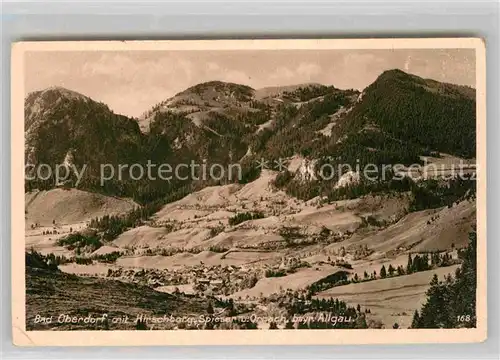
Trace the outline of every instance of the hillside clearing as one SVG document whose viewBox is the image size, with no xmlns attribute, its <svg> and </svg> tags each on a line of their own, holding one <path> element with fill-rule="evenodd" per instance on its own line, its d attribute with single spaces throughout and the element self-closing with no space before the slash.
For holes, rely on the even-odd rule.
<svg viewBox="0 0 500 360">
<path fill-rule="evenodd" d="M 429 286 L 432 278 L 436 273 L 441 281 L 446 274 L 453 274 L 459 265 L 450 266 L 408 275 L 340 286 L 332 288 L 317 294 L 316 298 L 337 298 L 346 302 L 352 306 L 360 304 L 362 308 L 367 308 L 371 310 L 371 316 L 380 320 L 387 327 L 391 327 L 394 323 L 398 323 L 402 328 L 408 328 L 411 324 L 413 313 L 416 309 L 420 308 L 426 299 L 425 293 Z"/>
</svg>

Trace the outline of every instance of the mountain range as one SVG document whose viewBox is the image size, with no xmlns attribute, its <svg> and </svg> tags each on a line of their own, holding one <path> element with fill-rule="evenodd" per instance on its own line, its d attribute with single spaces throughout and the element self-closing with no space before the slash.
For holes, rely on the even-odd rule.
<svg viewBox="0 0 500 360">
<path fill-rule="evenodd" d="M 254 161 L 264 158 L 271 163 L 281 158 L 290 158 L 297 155 L 316 162 L 392 164 L 396 163 L 411 164 L 419 161 L 420 156 L 440 152 L 467 158 L 475 157 L 475 92 L 473 88 L 444 83 L 418 77 L 399 70 L 389 70 L 382 73 L 372 84 L 362 91 L 337 89 L 333 86 L 314 84 L 267 88 L 257 90 L 245 85 L 215 81 L 195 85 L 152 107 L 138 119 L 116 114 L 107 106 L 79 93 L 58 86 L 30 93 L 25 100 L 25 158 L 27 163 L 52 165 L 70 162 L 81 168 L 85 163 L 88 167 L 79 188 L 115 195 L 132 197 L 141 204 L 166 196 L 181 187 L 192 186 L 203 187 L 211 183 L 195 184 L 191 181 L 154 182 L 148 181 L 108 181 L 103 188 L 99 184 L 99 165 L 103 164 L 162 163 L 174 164 L 206 161 L 223 165 L 238 163 L 244 168 L 243 183 L 259 176 Z M 27 181 L 26 189 L 48 189 L 55 186 L 54 179 Z"/>
</svg>

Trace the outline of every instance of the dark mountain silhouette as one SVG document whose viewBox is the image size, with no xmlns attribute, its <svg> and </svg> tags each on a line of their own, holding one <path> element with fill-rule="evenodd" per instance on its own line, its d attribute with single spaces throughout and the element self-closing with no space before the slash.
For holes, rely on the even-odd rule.
<svg viewBox="0 0 500 360">
<path fill-rule="evenodd" d="M 463 86 L 459 86 L 421 78 L 417 76 L 408 74 L 400 70 L 390 70 L 381 74 L 374 83 L 367 87 L 363 93 L 362 100 L 349 116 L 345 124 L 345 132 L 357 132 L 360 128 L 371 126 L 386 135 L 420 148 L 430 150 L 439 151 L 465 157 L 475 157 L 475 137 L 475 89 Z"/>
</svg>

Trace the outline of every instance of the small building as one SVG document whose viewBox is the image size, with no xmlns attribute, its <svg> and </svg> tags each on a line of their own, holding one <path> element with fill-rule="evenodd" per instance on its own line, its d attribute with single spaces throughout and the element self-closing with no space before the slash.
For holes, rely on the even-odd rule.
<svg viewBox="0 0 500 360">
<path fill-rule="evenodd" d="M 210 281 L 210 285 L 216 288 L 218 288 L 222 287 L 223 283 L 223 280 L 219 279 L 215 279 L 217 280 L 212 280 Z"/>
</svg>

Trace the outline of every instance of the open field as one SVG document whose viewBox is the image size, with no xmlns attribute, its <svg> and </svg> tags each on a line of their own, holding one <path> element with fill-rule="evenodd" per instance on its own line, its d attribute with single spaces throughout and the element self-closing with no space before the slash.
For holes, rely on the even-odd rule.
<svg viewBox="0 0 500 360">
<path fill-rule="evenodd" d="M 130 256 L 122 257 L 117 260 L 116 264 L 123 267 L 138 268 L 163 269 L 188 267 L 202 264 L 208 266 L 222 265 L 223 266 L 236 265 L 240 266 L 258 263 L 266 263 L 267 260 L 280 259 L 280 254 L 273 252 L 241 251 L 232 251 L 225 254 L 205 251 L 196 254 L 186 253 L 180 253 L 170 256 L 163 256 L 159 255 L 153 256 Z"/>
<path fill-rule="evenodd" d="M 476 206 L 475 202 L 463 201 L 458 204 L 450 208 L 444 208 L 420 211 L 409 214 L 396 223 L 380 231 L 376 232 L 372 235 L 355 235 L 345 243 L 350 245 L 354 244 L 358 246 L 366 245 L 378 253 L 385 253 L 400 249 L 415 252 L 421 252 L 451 249 L 453 247 L 463 247 L 467 245 L 468 237 L 468 233 L 475 223 L 476 215 Z"/>
<path fill-rule="evenodd" d="M 70 274 L 79 275 L 96 276 L 105 277 L 109 269 L 117 269 L 118 267 L 112 264 L 99 263 L 95 263 L 88 265 L 84 265 L 73 263 L 68 263 L 66 264 L 59 265 L 59 268 L 62 272 Z"/>
<path fill-rule="evenodd" d="M 273 294 L 279 293 L 288 289 L 293 290 L 303 289 L 312 284 L 328 276 L 341 272 L 349 273 L 349 270 L 329 265 L 324 265 L 311 268 L 298 269 L 297 272 L 284 276 L 263 278 L 258 281 L 254 287 L 237 292 L 231 295 L 232 298 L 236 299 L 241 297 L 242 299 L 249 298 L 267 297 Z"/>
<path fill-rule="evenodd" d="M 65 189 L 58 188 L 47 191 L 35 191 L 25 194 L 25 199 L 26 227 L 28 228 L 35 224 L 39 224 L 39 226 L 52 226 L 54 221 L 57 224 L 71 224 L 85 222 L 93 218 L 105 215 L 115 215 L 124 213 L 134 208 L 140 206 L 131 200 L 103 195 L 75 189 Z"/>
<path fill-rule="evenodd" d="M 402 328 L 408 328 L 411 324 L 414 311 L 420 308 L 426 298 L 425 293 L 434 274 L 437 274 L 440 280 L 449 273 L 453 274 L 459 266 L 457 265 L 407 275 L 335 287 L 317 294 L 317 298 L 337 298 L 344 301 L 352 306 L 360 305 L 371 310 L 371 317 L 379 320 L 388 327 L 391 327 L 394 323 L 398 323 Z"/>
</svg>

